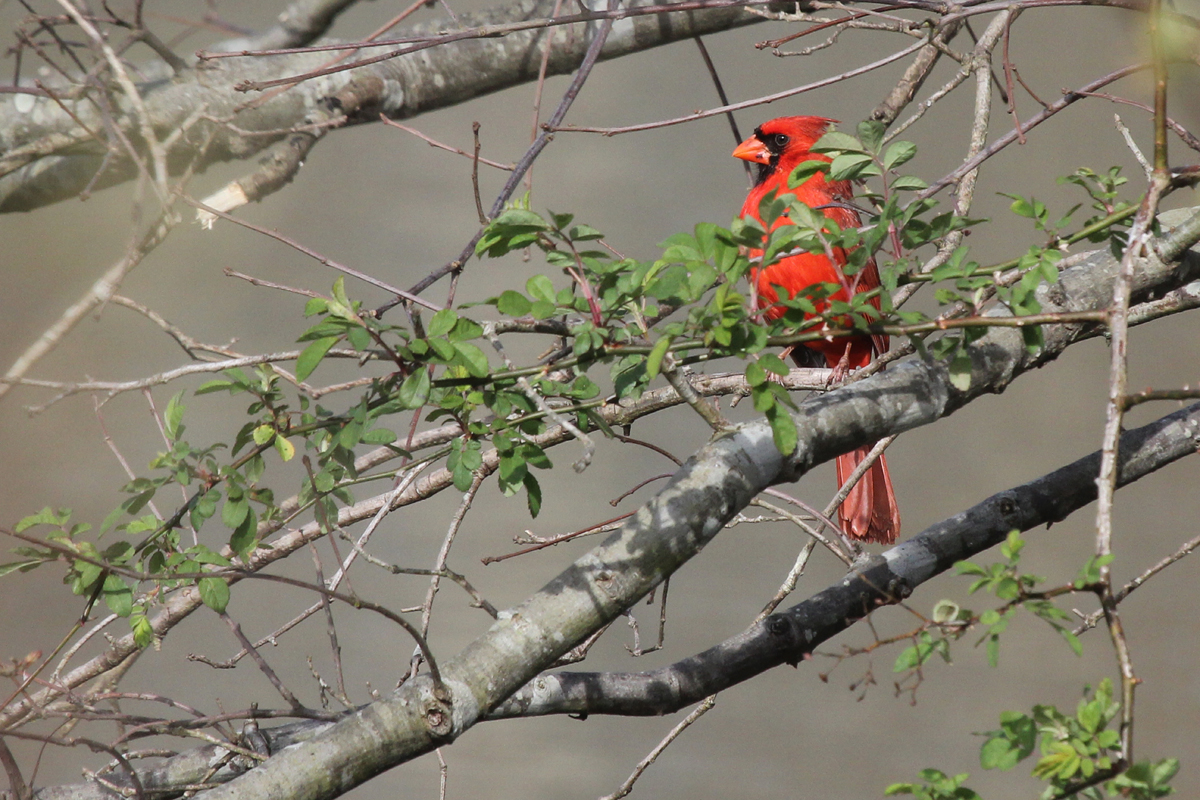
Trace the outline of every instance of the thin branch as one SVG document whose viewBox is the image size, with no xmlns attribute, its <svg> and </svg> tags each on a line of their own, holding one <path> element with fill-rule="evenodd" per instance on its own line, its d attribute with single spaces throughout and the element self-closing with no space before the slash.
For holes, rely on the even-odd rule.
<svg viewBox="0 0 1200 800">
<path fill-rule="evenodd" d="M 600 800 L 618 800 L 628 795 L 632 790 L 634 785 L 644 772 L 675 739 L 702 716 L 714 707 L 717 697 L 713 695 L 705 699 L 664 737 L 650 752 L 646 757 L 641 760 L 630 775 L 614 793 L 605 796 Z"/>
<path fill-rule="evenodd" d="M 680 117 L 648 123 L 619 127 L 594 127 L 572 126 L 561 127 L 549 126 L 548 131 L 595 133 L 610 136 L 656 129 L 676 125 L 774 102 L 841 82 L 885 66 L 923 48 L 927 43 L 923 41 L 909 46 L 873 62 L 802 86 L 736 103 L 728 104 Z"/>
<path fill-rule="evenodd" d="M 432 147 L 460 155 L 470 159 L 474 162 L 484 164 L 505 171 L 511 171 L 515 168 L 513 164 L 504 164 L 479 156 L 478 149 L 473 153 L 469 153 L 459 148 L 438 141 L 415 129 L 392 120 L 380 113 L 379 120 L 384 124 L 405 131 L 425 141 Z"/>
</svg>

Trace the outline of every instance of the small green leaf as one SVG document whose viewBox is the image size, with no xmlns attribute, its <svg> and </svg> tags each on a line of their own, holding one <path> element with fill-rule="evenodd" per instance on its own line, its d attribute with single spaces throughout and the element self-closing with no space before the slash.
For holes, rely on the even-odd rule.
<svg viewBox="0 0 1200 800">
<path fill-rule="evenodd" d="M 815 175 L 819 173 L 825 173 L 829 171 L 829 162 L 822 160 L 810 159 L 799 164 L 791 173 L 788 180 L 788 188 L 795 188 L 803 184 Z"/>
<path fill-rule="evenodd" d="M 228 585 L 223 579 L 215 577 L 206 577 L 200 579 L 197 583 L 198 590 L 202 601 L 206 606 L 219 613 L 224 612 L 227 606 L 230 596 L 230 591 Z"/>
<path fill-rule="evenodd" d="M 647 358 L 646 365 L 646 374 L 648 379 L 652 379 L 656 377 L 660 370 L 662 362 L 666 355 L 672 342 L 672 338 L 668 336 L 664 336 L 656 342 Z"/>
<path fill-rule="evenodd" d="M 311 342 L 301 353 L 296 362 L 296 380 L 305 381 L 313 372 L 330 349 L 339 341 L 340 337 L 324 337 Z"/>
<path fill-rule="evenodd" d="M 518 292 L 511 290 L 506 290 L 499 297 L 497 303 L 497 309 L 503 314 L 513 317 L 521 317 L 530 313 L 532 309 L 532 303 L 525 296 Z"/>
<path fill-rule="evenodd" d="M 868 151 L 873 153 L 877 152 L 881 146 L 883 136 L 885 128 L 883 122 L 876 120 L 864 120 L 858 124 L 857 129 L 858 136 L 863 145 Z"/>
<path fill-rule="evenodd" d="M 462 364 L 473 377 L 482 378 L 489 374 L 489 366 L 487 357 L 479 347 L 465 342 L 455 342 L 453 346 L 458 356 L 458 362 Z"/>
<path fill-rule="evenodd" d="M 183 392 L 179 392 L 168 401 L 164 416 L 164 426 L 167 439 L 172 442 L 178 439 L 183 429 L 182 423 L 185 407 L 182 402 Z"/>
<path fill-rule="evenodd" d="M 226 502 L 222 510 L 222 523 L 227 527 L 231 529 L 235 529 L 239 527 L 245 519 L 250 510 L 249 502 L 242 498 L 238 498 L 237 500 L 231 499 Z"/>
<path fill-rule="evenodd" d="M 532 474 L 527 472 L 522 480 L 526 491 L 528 508 L 531 517 L 536 518 L 540 512 L 542 505 L 542 491 L 539 482 Z"/>
<path fill-rule="evenodd" d="M 274 446 L 282 461 L 287 462 L 291 460 L 295 454 L 295 446 L 290 443 L 287 438 L 281 436 L 277 436 L 274 441 Z"/>
<path fill-rule="evenodd" d="M 131 627 L 135 643 L 140 648 L 144 649 L 154 642 L 154 634 L 153 629 L 145 614 L 138 613 L 131 618 Z"/>
<path fill-rule="evenodd" d="M 784 377 L 788 375 L 790 371 L 788 366 L 779 356 L 769 353 L 763 353 L 759 355 L 757 364 L 765 370 L 779 376 Z"/>
<path fill-rule="evenodd" d="M 0 564 L 0 577 L 2 577 L 16 571 L 27 571 L 43 563 L 44 559 L 30 559 L 21 561 L 11 562 Z"/>
<path fill-rule="evenodd" d="M 437 337 L 444 336 L 450 332 L 458 321 L 459 317 L 453 310 L 447 308 L 436 312 L 430 320 L 426 332 L 427 336 L 432 337 Z"/>
<path fill-rule="evenodd" d="M 251 509 L 231 537 L 229 543 L 231 549 L 245 560 L 254 549 L 256 544 L 257 516 Z"/>
<path fill-rule="evenodd" d="M 961 611 L 961 607 L 956 603 L 948 599 L 942 599 L 936 603 L 931 614 L 933 621 L 940 624 L 945 624 L 957 620 Z"/>
<path fill-rule="evenodd" d="M 782 455 L 789 456 L 796 450 L 798 439 L 796 425 L 790 414 L 785 410 L 776 405 L 766 413 L 772 429 L 773 438 L 777 448 Z"/>
<path fill-rule="evenodd" d="M 989 738 L 981 748 L 980 757 L 980 764 L 985 770 L 998 769 L 1004 771 L 1012 769 L 1018 762 L 1018 751 L 1009 739 L 997 734 L 994 738 Z"/>
<path fill-rule="evenodd" d="M 526 283 L 526 293 L 535 300 L 539 300 L 554 305 L 556 302 L 556 293 L 552 282 L 547 276 L 538 274 L 531 277 Z"/>
<path fill-rule="evenodd" d="M 17 533 L 23 532 L 29 528 L 38 525 L 45 524 L 57 526 L 63 526 L 70 520 L 71 512 L 67 509 L 60 509 L 57 513 L 47 506 L 37 513 L 23 518 L 17 524 L 15 528 Z"/>
<path fill-rule="evenodd" d="M 894 191 L 920 191 L 928 188 L 928 184 L 921 179 L 915 176 L 900 176 L 891 183 L 891 189 Z"/>
<path fill-rule="evenodd" d="M 811 148 L 812 152 L 825 152 L 837 150 L 856 152 L 862 152 L 862 144 L 851 135 L 836 131 L 831 131 L 824 134 Z"/>
<path fill-rule="evenodd" d="M 546 319 L 555 315 L 557 309 L 554 303 L 541 300 L 537 300 L 532 304 L 531 315 L 536 319 Z"/>
<path fill-rule="evenodd" d="M 260 446 L 265 445 L 272 441 L 276 434 L 274 427 L 268 424 L 262 424 L 255 427 L 252 434 L 253 441 Z"/>
<path fill-rule="evenodd" d="M 960 346 L 956 351 L 954 356 L 949 365 L 949 379 L 951 384 L 960 391 L 967 391 L 971 386 L 972 363 L 969 353 L 965 347 Z"/>
<path fill-rule="evenodd" d="M 416 409 L 424 405 L 428 400 L 431 388 L 431 382 L 428 369 L 419 365 L 403 382 L 398 392 L 397 399 L 401 406 L 406 409 Z"/>
<path fill-rule="evenodd" d="M 874 164 L 872 156 L 864 153 L 842 153 L 834 158 L 829 170 L 829 176 L 831 180 L 850 180 L 879 174 L 878 168 Z"/>
<path fill-rule="evenodd" d="M 994 667 L 998 666 L 999 658 L 1000 639 L 998 635 L 990 635 L 987 640 L 986 650 L 989 666 Z"/>
<path fill-rule="evenodd" d="M 747 365 L 745 372 L 747 383 L 752 387 L 757 387 L 762 385 L 768 380 L 767 373 L 758 362 L 751 361 Z"/>
<path fill-rule="evenodd" d="M 917 149 L 914 143 L 906 141 L 898 141 L 889 146 L 883 158 L 884 167 L 887 171 L 893 169 L 909 161 L 916 155 Z"/>
<path fill-rule="evenodd" d="M 120 617 L 129 617 L 132 611 L 132 589 L 123 579 L 116 575 L 109 574 L 105 580 L 103 592 L 105 603 L 113 613 Z"/>
</svg>

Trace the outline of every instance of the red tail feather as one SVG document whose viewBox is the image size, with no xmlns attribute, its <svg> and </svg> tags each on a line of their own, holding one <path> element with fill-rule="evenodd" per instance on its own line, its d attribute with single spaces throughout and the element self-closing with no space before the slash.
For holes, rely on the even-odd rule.
<svg viewBox="0 0 1200 800">
<path fill-rule="evenodd" d="M 870 543 L 892 544 L 897 540 L 900 529 L 900 518 L 888 470 L 885 456 L 881 455 L 851 490 L 839 509 L 839 516 L 844 532 L 851 538 Z M 866 446 L 837 458 L 836 466 L 839 488 L 870 452 L 871 446 Z"/>
</svg>

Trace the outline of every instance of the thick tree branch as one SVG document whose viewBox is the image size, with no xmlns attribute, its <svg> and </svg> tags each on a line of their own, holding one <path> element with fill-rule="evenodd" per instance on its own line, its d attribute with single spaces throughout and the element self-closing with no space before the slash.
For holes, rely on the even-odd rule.
<svg viewBox="0 0 1200 800">
<path fill-rule="evenodd" d="M 559 672 L 541 675 L 490 713 L 488 719 L 551 714 L 657 715 L 671 713 L 783 663 L 795 665 L 820 644 L 849 627 L 874 608 L 902 600 L 922 584 L 960 562 L 1003 542 L 1011 529 L 1025 531 L 1060 520 L 1096 500 L 1101 453 L 1097 451 L 1066 466 L 1020 486 L 996 494 L 855 568 L 838 584 L 783 612 L 774 614 L 707 651 L 656 670 L 636 673 Z M 1121 436 L 1118 486 L 1126 486 L 1183 457 L 1195 454 L 1200 446 L 1200 403 Z"/>
<path fill-rule="evenodd" d="M 380 113 L 397 120 L 537 79 L 544 48 L 550 47 L 547 75 L 567 74 L 578 67 L 591 40 L 589 21 L 555 27 L 548 36 L 540 26 L 488 38 L 466 38 L 373 64 L 303 82 L 268 97 L 249 96 L 234 89 L 245 82 L 262 83 L 304 74 L 330 64 L 331 52 L 304 52 L 277 56 L 229 58 L 208 61 L 173 79 L 139 87 L 151 127 L 160 138 L 189 124 L 190 128 L 168 155 L 170 171 L 179 172 L 194 160 L 197 143 L 214 136 L 197 169 L 228 160 L 246 159 L 305 127 L 377 122 Z M 113 153 L 84 129 L 104 130 L 101 113 L 90 100 L 14 94 L 0 98 L 0 212 L 26 211 L 76 195 L 103 170 L 93 186 L 109 186 L 128 180 L 136 171 L 127 153 Z M 614 25 L 599 58 L 607 59 L 763 20 L 743 10 L 749 0 L 712 0 L 686 3 L 687 11 L 626 16 Z M 554 0 L 518 0 L 481 13 L 458 15 L 462 28 L 486 28 L 549 17 Z M 433 36 L 442 31 L 461 27 L 442 19 L 412 28 L 412 37 Z M 138 124 L 130 109 L 122 108 L 118 125 L 128 129 Z M 621 15 L 657 4 L 636 0 Z M 206 111 L 203 120 L 191 121 L 197 108 Z"/>
<path fill-rule="evenodd" d="M 785 612 L 773 615 L 711 649 L 657 670 L 635 673 L 560 672 L 540 675 L 490 712 L 487 720 L 558 714 L 662 715 L 670 713 L 778 665 L 798 662 L 815 647 L 856 622 L 867 609 L 899 600 L 955 563 L 1001 543 L 1012 528 L 1024 531 L 1063 519 L 1096 499 L 1099 451 L 1032 481 L 996 494 L 969 509 L 928 528 L 910 540 L 854 569 L 844 580 Z M 1122 435 L 1118 487 L 1128 485 L 1200 449 L 1200 403 Z M 249 765 L 235 758 L 214 774 L 211 767 L 224 756 L 220 747 L 212 746 L 184 753 L 138 775 L 147 791 L 169 791 L 175 787 L 230 780 Z M 305 721 L 262 730 L 253 735 L 260 753 L 274 753 L 330 729 L 332 722 Z M 114 796 L 95 783 L 46 788 L 36 793 L 37 800 L 97 800 Z M 120 776 L 109 776 L 119 786 L 125 784 Z"/>
</svg>

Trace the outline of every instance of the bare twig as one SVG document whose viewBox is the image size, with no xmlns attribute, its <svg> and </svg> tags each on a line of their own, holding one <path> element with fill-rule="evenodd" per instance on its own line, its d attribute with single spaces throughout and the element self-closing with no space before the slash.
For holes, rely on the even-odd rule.
<svg viewBox="0 0 1200 800">
<path fill-rule="evenodd" d="M 602 800 L 618 800 L 628 795 L 632 790 L 633 786 L 645 771 L 677 737 L 714 706 L 716 701 L 716 694 L 702 700 L 699 705 L 668 733 L 666 737 L 643 759 L 638 764 L 630 775 L 615 792 L 600 799 Z"/>
</svg>

